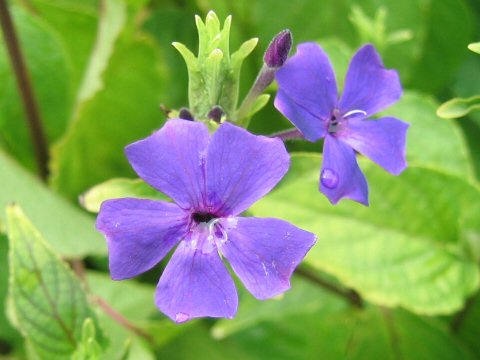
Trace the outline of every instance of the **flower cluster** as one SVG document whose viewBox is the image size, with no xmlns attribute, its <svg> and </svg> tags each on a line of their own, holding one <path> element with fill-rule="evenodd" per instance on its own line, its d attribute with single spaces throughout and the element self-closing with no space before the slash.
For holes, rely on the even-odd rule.
<svg viewBox="0 0 480 360">
<path fill-rule="evenodd" d="M 227 73 L 233 69 L 238 76 L 240 70 L 228 58 L 228 36 L 230 17 L 221 31 L 217 17 L 210 13 L 205 24 L 197 19 L 201 42 L 198 59 L 181 44 L 175 44 L 186 60 L 190 72 L 196 71 L 190 86 L 191 96 L 200 96 L 190 103 L 190 109 L 183 108 L 159 130 L 148 137 L 125 147 L 127 158 L 139 177 L 154 188 L 171 198 L 172 202 L 127 198 L 107 200 L 102 204 L 97 220 L 97 229 L 105 235 L 108 246 L 111 277 L 116 280 L 131 278 L 152 268 L 176 248 L 158 283 L 154 301 L 160 310 L 176 322 L 184 322 L 197 317 L 233 317 L 237 311 L 238 299 L 235 285 L 222 259 L 226 259 L 247 290 L 259 299 L 268 299 L 284 292 L 290 287 L 290 276 L 317 239 L 315 235 L 280 219 L 247 217 L 239 216 L 255 202 L 270 192 L 288 171 L 290 158 L 280 137 L 255 136 L 237 125 L 247 126 L 249 117 L 265 104 L 264 89 L 276 78 L 279 88 L 275 101 L 276 108 L 291 121 L 306 140 L 314 142 L 324 137 L 323 163 L 320 179 L 320 189 L 334 204 L 345 197 L 368 205 L 368 190 L 366 181 L 357 164 L 355 150 L 365 155 L 394 175 L 405 170 L 405 138 L 408 125 L 392 116 L 373 120 L 367 119 L 398 100 L 402 92 L 397 73 L 384 68 L 379 56 L 371 44 L 361 48 L 354 57 L 347 74 L 343 93 L 340 100 L 332 68 L 326 55 L 316 43 L 299 44 L 296 55 L 287 60 L 292 40 L 290 30 L 283 31 L 271 42 L 264 56 L 265 63 L 255 83 L 238 110 L 234 109 L 238 89 L 237 78 L 229 78 L 230 84 L 210 84 L 213 89 L 199 89 L 200 84 L 208 85 L 206 79 L 222 81 L 214 61 Z M 253 42 L 248 42 L 236 53 L 238 62 L 251 51 Z M 229 98 L 228 89 L 233 89 Z"/>
</svg>

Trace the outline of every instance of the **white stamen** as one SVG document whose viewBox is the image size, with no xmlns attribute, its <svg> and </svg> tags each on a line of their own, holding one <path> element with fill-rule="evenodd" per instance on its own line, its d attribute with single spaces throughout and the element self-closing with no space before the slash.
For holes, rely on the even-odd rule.
<svg viewBox="0 0 480 360">
<path fill-rule="evenodd" d="M 216 237 L 215 230 L 215 226 L 221 219 L 219 218 L 211 220 L 208 224 L 209 238 L 211 238 L 213 240 L 214 237 Z M 225 244 L 228 240 L 228 234 L 223 230 L 224 229 L 220 227 L 218 228 L 222 234 L 222 237 L 219 239 L 222 244 Z"/>
<path fill-rule="evenodd" d="M 361 114 L 365 116 L 367 115 L 367 112 L 366 112 L 362 110 L 352 110 L 343 115 L 343 118 L 345 118 L 352 115 L 357 114 Z"/>
</svg>

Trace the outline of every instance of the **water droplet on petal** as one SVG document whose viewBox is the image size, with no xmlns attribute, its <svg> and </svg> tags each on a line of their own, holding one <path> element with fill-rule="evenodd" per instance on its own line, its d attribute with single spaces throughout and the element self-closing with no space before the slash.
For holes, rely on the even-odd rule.
<svg viewBox="0 0 480 360">
<path fill-rule="evenodd" d="M 189 320 L 190 320 L 190 315 L 186 314 L 187 313 L 177 312 L 175 316 L 175 322 L 180 323 L 185 322 Z"/>
<path fill-rule="evenodd" d="M 322 185 L 329 189 L 333 189 L 337 187 L 339 180 L 338 174 L 333 170 L 329 168 L 324 168 L 321 173 L 320 180 Z"/>
</svg>

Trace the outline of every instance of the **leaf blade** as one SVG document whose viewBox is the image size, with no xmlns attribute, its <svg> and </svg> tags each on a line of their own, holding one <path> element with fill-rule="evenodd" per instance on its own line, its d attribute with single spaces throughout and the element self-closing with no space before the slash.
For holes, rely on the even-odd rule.
<svg viewBox="0 0 480 360">
<path fill-rule="evenodd" d="M 93 316 L 88 305 L 87 300 L 79 281 L 67 266 L 49 246 L 38 231 L 26 217 L 18 205 L 11 205 L 7 207 L 8 233 L 10 248 L 10 283 L 9 292 L 13 306 L 13 312 L 19 329 L 42 359 L 68 359 L 76 349 L 81 336 L 83 323 L 86 318 Z"/>
</svg>

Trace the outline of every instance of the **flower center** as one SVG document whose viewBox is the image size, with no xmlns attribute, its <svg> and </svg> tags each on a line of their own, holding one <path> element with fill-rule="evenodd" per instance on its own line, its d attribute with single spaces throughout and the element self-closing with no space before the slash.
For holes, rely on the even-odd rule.
<svg viewBox="0 0 480 360">
<path fill-rule="evenodd" d="M 335 109 L 332 113 L 332 114 L 328 122 L 328 132 L 331 134 L 335 134 L 339 129 L 339 127 L 344 120 L 347 120 L 348 117 L 353 116 L 359 114 L 366 117 L 367 113 L 365 111 L 361 110 L 352 110 L 342 115 L 338 109 Z"/>
<path fill-rule="evenodd" d="M 197 224 L 200 223 L 207 223 L 216 218 L 216 216 L 210 213 L 202 212 L 194 212 L 192 216 L 193 222 L 194 220 Z"/>
<path fill-rule="evenodd" d="M 333 113 L 329 121 L 328 126 L 328 132 L 331 134 L 333 134 L 337 132 L 339 123 L 339 119 L 338 114 Z"/>
</svg>

